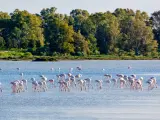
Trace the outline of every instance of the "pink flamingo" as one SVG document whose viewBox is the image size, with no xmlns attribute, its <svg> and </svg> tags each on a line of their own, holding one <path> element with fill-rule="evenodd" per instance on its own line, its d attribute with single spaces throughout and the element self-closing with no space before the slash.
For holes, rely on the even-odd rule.
<svg viewBox="0 0 160 120">
<path fill-rule="evenodd" d="M 156 87 L 157 89 L 158 85 L 157 87 L 157 82 L 155 77 L 151 77 L 147 82 L 149 85 L 148 86 L 148 90 L 151 90 Z"/>
</svg>

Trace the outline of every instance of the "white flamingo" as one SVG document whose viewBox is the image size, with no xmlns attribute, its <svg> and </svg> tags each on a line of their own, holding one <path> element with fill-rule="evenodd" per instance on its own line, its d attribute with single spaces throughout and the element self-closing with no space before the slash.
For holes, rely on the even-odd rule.
<svg viewBox="0 0 160 120">
<path fill-rule="evenodd" d="M 2 92 L 2 83 L 0 81 L 0 92 Z"/>
<path fill-rule="evenodd" d="M 133 74 L 130 76 L 135 79 L 137 77 L 135 76 L 137 75 Z"/>
<path fill-rule="evenodd" d="M 41 85 L 42 83 L 42 88 L 44 91 L 48 90 L 47 83 L 47 77 L 46 77 L 43 75 L 40 76 L 42 80 L 41 83 L 42 81 Z"/>
<path fill-rule="evenodd" d="M 61 80 L 65 80 L 66 78 L 66 74 L 61 74 L 59 75 Z"/>
<path fill-rule="evenodd" d="M 60 77 L 59 73 L 57 76 L 56 74 L 57 80 L 58 81 L 59 81 L 61 77 Z"/>
<path fill-rule="evenodd" d="M 75 76 L 70 73 L 67 74 L 70 80 L 70 83 L 72 87 L 76 87 L 76 80 Z"/>
<path fill-rule="evenodd" d="M 80 79 L 77 81 L 81 91 L 85 90 L 86 92 L 86 81 L 81 79 Z"/>
<path fill-rule="evenodd" d="M 19 87 L 18 92 L 21 93 L 19 92 L 24 92 L 25 91 L 24 86 L 24 85 L 23 81 L 20 81 L 19 83 Z"/>
<path fill-rule="evenodd" d="M 124 77 L 124 75 L 122 74 L 117 74 L 116 76 L 120 78 Z"/>
<path fill-rule="evenodd" d="M 51 68 L 51 71 L 54 71 L 54 68 Z"/>
<path fill-rule="evenodd" d="M 38 81 L 35 80 L 35 78 L 31 78 L 32 84 L 32 88 L 34 92 L 38 91 L 39 93 L 39 86 Z"/>
<path fill-rule="evenodd" d="M 86 82 L 86 84 L 89 90 L 91 87 L 93 90 L 92 82 L 91 84 L 92 80 L 91 78 L 87 78 L 83 80 L 87 81 Z"/>
<path fill-rule="evenodd" d="M 95 80 L 97 88 L 100 89 L 102 89 L 102 86 L 103 80 Z"/>
<path fill-rule="evenodd" d="M 117 81 L 118 80 L 114 78 L 110 80 L 113 82 L 113 87 L 118 87 Z"/>
<path fill-rule="evenodd" d="M 126 85 L 126 80 L 122 77 L 119 78 L 120 84 L 120 88 L 124 88 Z"/>
<path fill-rule="evenodd" d="M 130 85 L 130 90 L 134 90 L 135 88 L 135 78 L 131 77 L 128 77 L 129 87 Z"/>
<path fill-rule="evenodd" d="M 108 74 L 103 75 L 106 77 L 105 83 L 106 82 L 108 88 L 110 88 L 111 80 L 112 76 Z"/>
<path fill-rule="evenodd" d="M 72 73 L 73 69 L 74 68 L 70 68 L 69 71 L 70 72 Z"/>
<path fill-rule="evenodd" d="M 25 79 L 24 78 L 24 74 L 23 73 L 19 74 L 21 75 L 21 81 L 23 81 L 23 84 L 26 91 L 28 88 L 27 84 L 27 80 Z"/>
</svg>

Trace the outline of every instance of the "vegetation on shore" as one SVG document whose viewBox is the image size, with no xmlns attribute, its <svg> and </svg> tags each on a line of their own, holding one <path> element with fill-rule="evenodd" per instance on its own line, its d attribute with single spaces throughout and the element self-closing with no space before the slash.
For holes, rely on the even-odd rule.
<svg viewBox="0 0 160 120">
<path fill-rule="evenodd" d="M 103 12 L 99 12 L 91 14 L 90 15 L 88 11 L 79 9 L 72 10 L 69 15 L 60 14 L 55 11 L 58 10 L 54 7 L 42 9 L 40 14 L 32 14 L 25 10 L 21 11 L 17 9 L 12 13 L 0 12 L 0 59 L 11 60 L 26 60 L 45 61 L 68 60 L 99 59 L 105 60 L 120 59 L 137 59 L 135 60 L 144 59 L 159 59 L 160 55 L 160 11 L 156 11 L 150 16 L 145 12 L 139 11 L 141 10 L 134 11 L 131 9 L 125 9 L 117 8 L 113 13 L 109 11 Z"/>
<path fill-rule="evenodd" d="M 160 60 L 160 57 L 157 56 L 153 58 L 152 56 L 141 56 L 143 55 L 137 56 L 133 55 L 131 56 L 130 54 L 126 55 L 128 54 L 114 55 L 92 55 L 78 56 L 64 55 L 48 56 L 34 56 L 30 53 L 28 52 L 8 51 L 4 51 L 2 52 L 1 50 L 0 55 L 0 60 L 10 60 L 17 61 L 22 60 L 26 61 L 24 60 L 35 61 L 51 61 L 68 60 Z"/>
</svg>

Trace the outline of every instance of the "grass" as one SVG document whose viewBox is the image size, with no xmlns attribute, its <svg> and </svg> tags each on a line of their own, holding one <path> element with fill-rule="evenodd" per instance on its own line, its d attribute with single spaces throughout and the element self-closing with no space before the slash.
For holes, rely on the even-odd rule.
<svg viewBox="0 0 160 120">
<path fill-rule="evenodd" d="M 73 56 L 67 55 L 69 56 L 64 55 L 50 56 L 34 56 L 29 52 L 13 51 L 0 51 L 0 59 L 3 60 L 11 60 L 16 61 L 23 60 L 40 61 L 50 61 L 67 60 L 160 60 L 160 57 L 158 56 L 154 57 L 150 56 L 132 56 L 124 55 L 120 56 L 114 55 L 97 55 L 81 56 Z"/>
<path fill-rule="evenodd" d="M 154 57 L 144 56 L 123 56 L 107 55 L 92 55 L 88 56 L 34 56 L 33 59 L 35 61 L 52 61 L 67 60 L 159 60 L 159 57 L 156 57 L 152 58 Z"/>
</svg>

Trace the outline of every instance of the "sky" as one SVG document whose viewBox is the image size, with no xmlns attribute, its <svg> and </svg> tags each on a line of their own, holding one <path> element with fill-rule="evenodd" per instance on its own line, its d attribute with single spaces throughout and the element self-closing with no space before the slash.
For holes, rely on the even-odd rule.
<svg viewBox="0 0 160 120">
<path fill-rule="evenodd" d="M 40 11 L 44 8 L 56 7 L 58 13 L 67 14 L 68 14 L 74 9 L 82 9 L 86 10 L 90 13 L 101 12 L 109 11 L 113 12 L 116 8 L 129 8 L 135 10 L 139 10 L 147 12 L 149 15 L 155 11 L 156 11 L 160 10 L 160 0 L 0 0 L 0 11 L 11 13 L 12 12 L 16 9 L 25 10 L 29 11 L 31 13 L 40 13 Z"/>
</svg>

